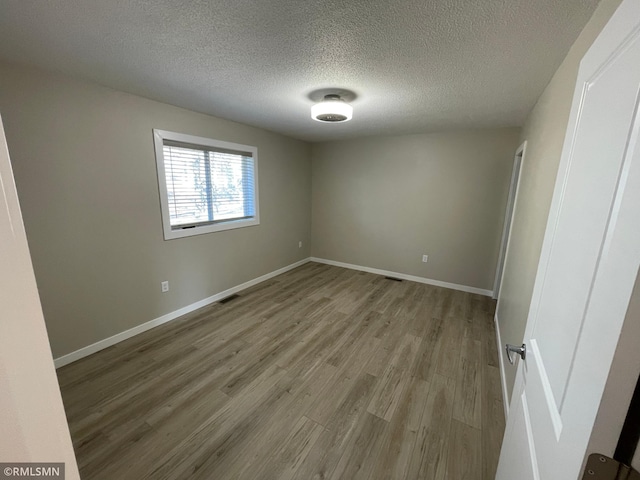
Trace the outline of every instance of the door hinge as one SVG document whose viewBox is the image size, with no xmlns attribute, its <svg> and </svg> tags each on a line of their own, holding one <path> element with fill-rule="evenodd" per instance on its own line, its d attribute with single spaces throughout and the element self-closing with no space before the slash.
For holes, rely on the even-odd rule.
<svg viewBox="0 0 640 480">
<path fill-rule="evenodd" d="M 634 469 L 611 458 L 601 454 L 591 454 L 588 458 L 582 480 L 640 480 L 640 474 Z"/>
</svg>

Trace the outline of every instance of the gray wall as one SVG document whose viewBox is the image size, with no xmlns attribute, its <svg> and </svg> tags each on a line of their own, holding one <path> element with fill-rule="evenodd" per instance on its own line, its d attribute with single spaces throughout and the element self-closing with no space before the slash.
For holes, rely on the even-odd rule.
<svg viewBox="0 0 640 480">
<path fill-rule="evenodd" d="M 46 331 L 27 242 L 7 150 L 4 132 L 0 121 L 0 346 L 0 422 L 2 430 L 0 437 L 0 456 L 4 461 L 21 462 L 39 462 L 48 459 L 64 462 L 67 480 L 76 480 L 80 479 L 61 395 L 54 368 L 49 340 Z"/>
<path fill-rule="evenodd" d="M 497 309 L 502 343 L 521 344 L 522 342 L 537 268 L 567 125 L 580 61 L 622 0 L 602 0 L 594 14 L 572 47 L 527 119 L 522 132 L 521 141 L 527 140 L 527 151 L 522 165 L 521 180 L 508 252 L 507 253 L 502 286 Z M 515 379 L 516 369 L 505 360 L 504 364 L 508 393 L 510 397 Z"/>
<path fill-rule="evenodd" d="M 0 63 L 0 113 L 3 118 L 41 299 L 54 356 L 61 356 L 309 256 L 310 236 L 310 145 L 262 130 L 163 104 L 66 77 Z M 163 240 L 152 132 L 156 128 L 258 146 L 261 225 L 168 241 Z M 160 281 L 170 280 L 170 292 L 161 294 Z"/>
<path fill-rule="evenodd" d="M 518 144 L 520 129 L 512 128 L 449 133 L 367 138 L 356 140 L 314 144 L 312 150 L 312 256 L 321 258 L 423 277 L 492 291 L 513 159 Z M 422 254 L 429 254 L 428 263 L 421 263 Z"/>
</svg>

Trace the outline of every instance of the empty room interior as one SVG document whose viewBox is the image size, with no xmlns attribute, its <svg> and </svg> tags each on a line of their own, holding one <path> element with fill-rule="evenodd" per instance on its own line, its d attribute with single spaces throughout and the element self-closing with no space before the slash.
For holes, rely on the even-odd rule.
<svg viewBox="0 0 640 480">
<path fill-rule="evenodd" d="M 1 0 L 0 5 L 0 112 L 10 164 L 0 174 L 9 219 L 3 222 L 2 265 L 20 265 L 10 246 L 23 227 L 29 249 L 19 272 L 28 279 L 23 290 L 16 270 L 2 266 L 0 374 L 0 427 L 11 434 L 0 440 L 0 462 L 64 463 L 67 479 L 275 479 L 506 480 L 512 467 L 533 458 L 528 479 L 580 478 L 591 453 L 639 467 L 639 456 L 617 457 L 640 370 L 640 285 L 616 288 L 622 309 L 614 333 L 606 334 L 596 368 L 581 362 L 609 256 L 624 225 L 625 200 L 639 162 L 623 159 L 611 196 L 621 220 L 603 222 L 608 236 L 594 231 L 600 209 L 594 205 L 589 240 L 574 245 L 598 256 L 590 279 L 560 251 L 579 166 L 580 128 L 589 129 L 589 88 L 579 109 L 579 80 L 613 37 L 638 9 L 638 0 L 588 0 L 256 1 Z M 571 361 L 563 362 L 546 335 L 568 335 L 570 322 L 537 320 L 538 311 L 560 310 L 583 282 L 589 293 Z M 559 406 L 547 435 L 572 454 L 564 477 L 545 473 L 556 461 L 536 409 L 546 402 Z M 583 420 L 571 418 L 571 393 L 589 367 L 599 380 L 585 383 Z M 553 272 L 566 272 L 567 292 L 551 296 Z M 601 125 L 619 125 L 605 115 L 627 115 L 614 105 L 601 114 Z M 14 181 L 20 210 L 12 218 L 10 187 Z M 545 366 L 539 400 L 533 374 Z M 611 99 L 627 88 L 611 79 Z M 618 57 L 635 48 L 631 34 Z M 614 148 L 605 140 L 603 164 Z M 610 70 L 599 67 L 604 83 Z M 609 191 L 595 183 L 590 191 Z"/>
</svg>

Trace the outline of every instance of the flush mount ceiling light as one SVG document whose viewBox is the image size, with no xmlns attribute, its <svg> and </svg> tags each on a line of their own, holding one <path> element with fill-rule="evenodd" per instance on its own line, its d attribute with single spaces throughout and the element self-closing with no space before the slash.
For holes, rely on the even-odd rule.
<svg viewBox="0 0 640 480">
<path fill-rule="evenodd" d="M 311 116 L 314 120 L 322 122 L 329 122 L 333 123 L 349 121 L 352 118 L 353 108 L 347 103 L 337 94 L 329 94 L 324 96 L 324 98 L 321 102 L 316 104 L 311 107 Z"/>
</svg>

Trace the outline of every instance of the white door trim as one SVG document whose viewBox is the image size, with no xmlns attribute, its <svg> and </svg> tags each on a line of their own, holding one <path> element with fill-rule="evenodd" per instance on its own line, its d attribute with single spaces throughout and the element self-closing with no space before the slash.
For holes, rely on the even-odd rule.
<svg viewBox="0 0 640 480">
<path fill-rule="evenodd" d="M 493 293 L 493 298 L 498 299 L 502 287 L 502 283 L 504 275 L 504 266 L 506 263 L 507 253 L 509 249 L 514 217 L 517 205 L 518 194 L 522 171 L 522 166 L 526 155 L 527 141 L 525 140 L 517 149 L 514 157 L 512 173 L 504 221 L 499 257 L 496 270 Z"/>
</svg>

